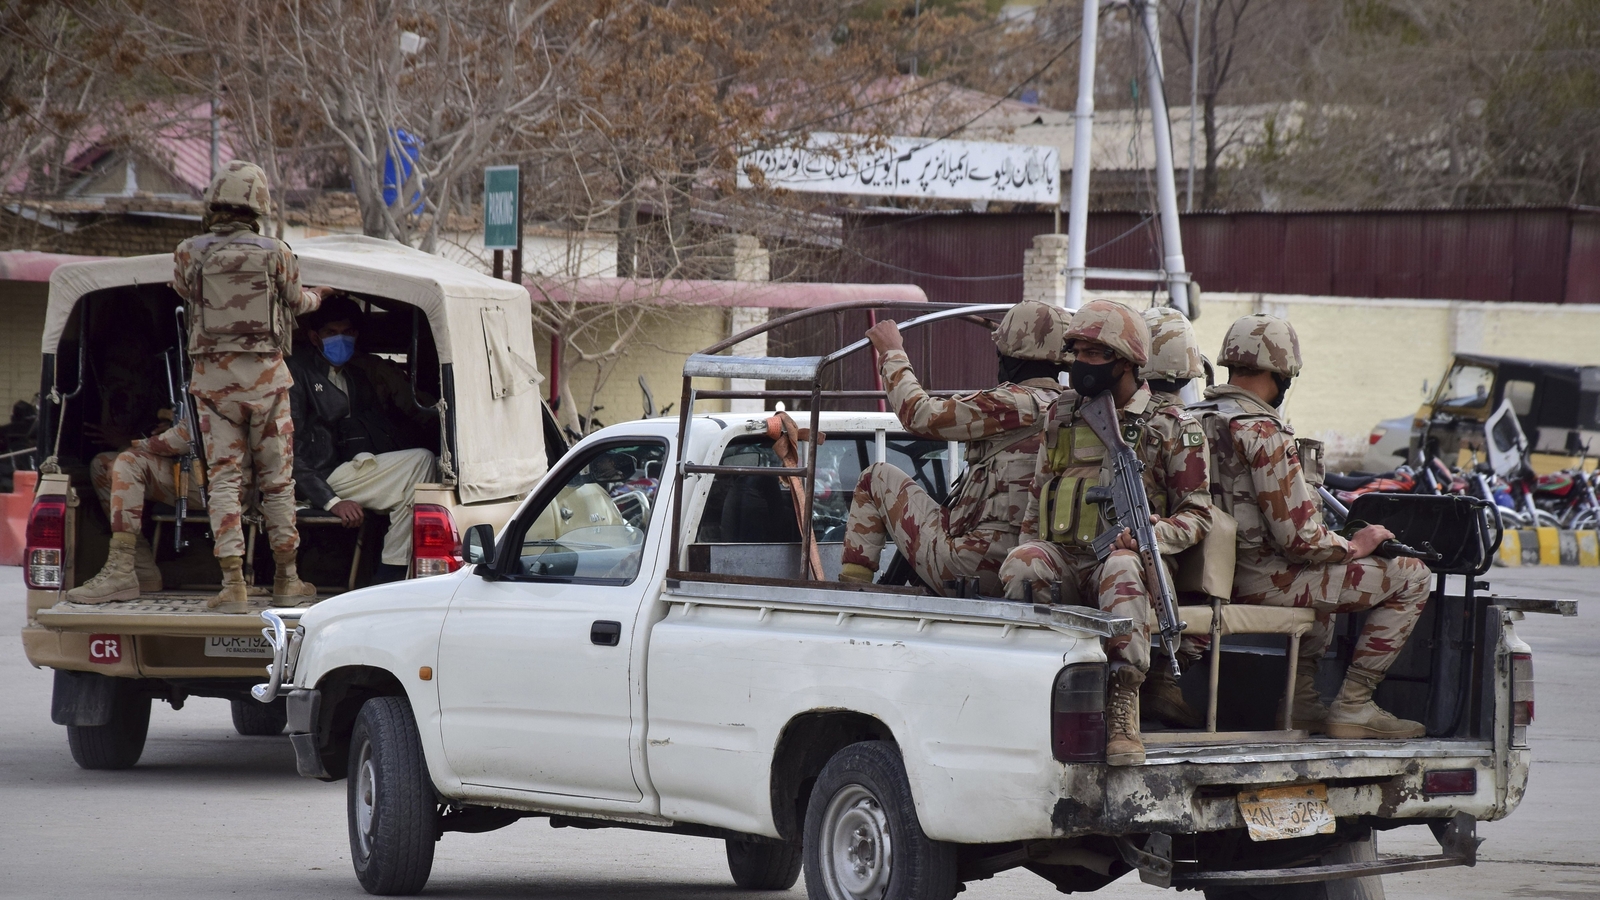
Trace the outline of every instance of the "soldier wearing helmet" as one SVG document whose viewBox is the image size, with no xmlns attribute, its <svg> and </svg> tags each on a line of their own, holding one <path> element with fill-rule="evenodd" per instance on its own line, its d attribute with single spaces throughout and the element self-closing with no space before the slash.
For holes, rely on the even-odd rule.
<svg viewBox="0 0 1600 900">
<path fill-rule="evenodd" d="M 1206 376 L 1206 365 L 1189 319 L 1177 310 L 1170 307 L 1152 307 L 1143 313 L 1151 333 L 1149 360 L 1140 370 L 1140 376 L 1146 379 L 1158 404 L 1183 406 L 1185 402 L 1181 397 L 1181 391 L 1195 379 Z"/>
<path fill-rule="evenodd" d="M 895 321 L 881 321 L 866 333 L 879 353 L 881 372 L 890 403 L 906 430 L 919 437 L 966 442 L 968 467 L 955 500 L 948 508 L 939 505 L 899 469 L 883 461 L 866 467 L 854 489 L 844 544 L 840 581 L 869 583 L 878 569 L 886 535 L 890 535 L 922 581 L 935 590 L 944 590 L 946 580 L 975 575 L 991 594 L 999 592 L 999 566 L 1018 539 L 1018 528 L 1028 496 L 1045 412 L 1060 390 L 1058 375 L 1063 366 L 1067 310 L 1034 301 L 1023 301 L 1008 311 L 994 335 L 1002 384 L 986 391 L 950 398 L 930 397 L 914 375 Z"/>
<path fill-rule="evenodd" d="M 1052 406 L 1022 527 L 1030 539 L 1013 550 L 1000 568 L 1007 597 L 1044 599 L 1058 585 L 1062 602 L 1093 604 L 1134 621 L 1133 633 L 1106 641 L 1106 651 L 1112 665 L 1108 710 L 1107 761 L 1113 765 L 1138 764 L 1145 756 L 1139 728 L 1139 695 L 1147 673 L 1166 669 L 1152 666 L 1149 634 L 1153 613 L 1137 548 L 1126 532 L 1106 560 L 1098 560 L 1091 544 L 1105 526 L 1097 506 L 1087 498 L 1091 486 L 1110 484 L 1109 453 L 1079 414 L 1084 401 L 1112 391 L 1127 440 L 1144 463 L 1145 487 L 1156 522 L 1156 535 L 1163 555 L 1175 554 L 1199 542 L 1209 528 L 1211 511 L 1205 442 L 1199 423 L 1177 407 L 1157 404 L 1138 371 L 1149 362 L 1150 330 L 1141 315 L 1119 303 L 1095 299 L 1074 313 L 1067 335 L 1067 347 L 1074 357 L 1070 370 L 1071 385 Z M 1199 724 L 1177 693 L 1176 701 L 1160 709 L 1148 703 L 1149 711 L 1174 724 Z M 1172 689 L 1160 694 L 1170 701 Z"/>
<path fill-rule="evenodd" d="M 1371 702 L 1372 692 L 1407 640 L 1428 597 L 1431 574 L 1416 558 L 1374 558 L 1373 551 L 1394 535 L 1382 526 L 1370 525 L 1347 540 L 1322 525 L 1319 500 L 1308 483 L 1309 461 L 1279 411 L 1291 382 L 1302 370 L 1298 337 L 1289 321 L 1268 315 L 1250 315 L 1236 321 L 1226 335 L 1218 363 L 1229 369 L 1228 383 L 1207 389 L 1205 401 L 1191 408 L 1202 417 L 1213 451 L 1213 487 L 1219 506 L 1238 520 L 1234 602 L 1315 608 L 1317 624 L 1302 642 L 1292 712 L 1295 727 L 1342 738 L 1416 738 L 1425 732 L 1422 724 L 1396 718 Z M 1331 708 L 1324 705 L 1314 683 L 1316 671 L 1331 638 L 1333 613 L 1368 611 L 1343 685 Z"/>
<path fill-rule="evenodd" d="M 212 608 L 235 613 L 249 612 L 243 565 L 246 548 L 241 523 L 245 468 L 250 467 L 276 566 L 273 589 L 274 602 L 297 603 L 315 594 L 314 587 L 298 579 L 293 470 L 293 430 L 288 392 L 293 383 L 283 356 L 290 346 L 295 316 L 317 309 L 325 292 L 301 288 L 297 260 L 286 243 L 260 233 L 260 221 L 270 210 L 265 172 L 252 163 L 234 159 L 219 171 L 204 194 L 206 233 L 185 240 L 176 248 L 173 287 L 186 304 L 189 351 L 193 364 L 189 389 L 196 399 L 208 468 L 209 508 L 215 551 L 223 573 L 222 591 L 207 603 Z"/>
</svg>

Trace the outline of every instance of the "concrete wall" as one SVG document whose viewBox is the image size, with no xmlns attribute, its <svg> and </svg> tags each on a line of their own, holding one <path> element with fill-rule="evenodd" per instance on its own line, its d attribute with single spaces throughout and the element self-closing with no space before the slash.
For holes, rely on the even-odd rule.
<svg viewBox="0 0 1600 900">
<path fill-rule="evenodd" d="M 18 400 L 32 401 L 39 390 L 41 375 L 41 345 L 46 309 L 48 284 L 0 280 L 0 404 L 0 421 L 8 420 L 12 404 Z"/>
<path fill-rule="evenodd" d="M 1195 328 L 1204 354 L 1214 360 L 1227 329 L 1238 316 L 1259 312 L 1286 317 L 1296 326 L 1305 365 L 1284 407 L 1298 434 L 1327 443 L 1330 466 L 1342 468 L 1359 464 L 1372 426 L 1384 419 L 1412 415 L 1437 385 L 1456 351 L 1564 362 L 1600 365 L 1600 307 L 1423 300 L 1376 300 L 1261 294 L 1206 294 Z M 1108 296 L 1142 309 L 1150 304 L 1149 293 L 1090 292 L 1090 296 Z"/>
</svg>

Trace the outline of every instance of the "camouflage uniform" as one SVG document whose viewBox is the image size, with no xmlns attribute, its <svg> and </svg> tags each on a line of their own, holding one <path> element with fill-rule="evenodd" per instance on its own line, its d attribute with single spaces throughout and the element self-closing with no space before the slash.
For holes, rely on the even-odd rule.
<svg viewBox="0 0 1600 900">
<path fill-rule="evenodd" d="M 1356 646 L 1354 662 L 1373 672 L 1385 672 L 1404 645 L 1428 597 L 1431 575 L 1424 563 L 1412 558 L 1385 559 L 1368 557 L 1346 564 L 1350 543 L 1321 524 L 1321 502 L 1306 482 L 1292 428 L 1254 394 L 1232 385 L 1219 385 L 1206 391 L 1207 402 L 1196 406 L 1196 410 L 1215 410 L 1220 425 L 1213 425 L 1216 468 L 1213 492 L 1238 521 L 1238 550 L 1234 589 L 1235 602 L 1314 608 L 1318 613 L 1315 627 L 1302 641 L 1302 655 L 1320 660 L 1332 637 L 1332 614 L 1370 610 Z"/>
<path fill-rule="evenodd" d="M 283 356 L 290 343 L 294 316 L 314 311 L 321 301 L 317 293 L 300 289 L 297 260 L 286 243 L 254 232 L 253 225 L 240 219 L 224 220 L 210 226 L 208 233 L 183 241 L 175 252 L 174 287 L 189 309 L 189 352 L 194 363 L 189 390 L 196 398 L 209 469 L 210 513 L 217 557 L 243 557 L 242 496 L 245 466 L 253 468 L 266 530 L 274 554 L 292 553 L 298 548 L 292 470 L 292 424 L 288 394 L 292 382 Z M 251 208 L 264 215 L 267 205 L 264 177 L 253 183 Z M 219 182 L 231 173 L 259 176 L 259 168 L 233 160 L 218 177 Z M 270 308 L 269 322 L 248 320 L 246 310 Z"/>
<path fill-rule="evenodd" d="M 989 593 L 997 591 L 999 566 L 1015 543 L 1040 441 L 1038 434 L 1044 413 L 1061 388 L 1055 379 L 1040 377 L 948 399 L 932 397 L 920 385 L 903 350 L 884 353 L 879 365 L 890 403 L 907 430 L 918 437 L 967 442 L 968 469 L 959 496 L 950 508 L 939 505 L 899 469 L 887 463 L 873 463 L 863 471 L 853 493 L 843 547 L 844 580 L 868 580 L 878 567 L 886 535 L 890 535 L 925 584 L 942 591 L 946 580 L 975 574 Z M 1037 302 L 1023 302 L 1012 309 L 994 336 L 998 347 L 1008 356 L 1059 363 L 1066 311 Z"/>
<path fill-rule="evenodd" d="M 1274 408 L 1251 391 L 1229 383 L 1213 387 L 1193 410 L 1202 416 L 1213 447 L 1212 488 L 1219 505 L 1238 520 L 1238 547 L 1233 598 L 1236 602 L 1312 608 L 1317 612 L 1314 628 L 1303 638 L 1293 704 L 1295 727 L 1325 731 L 1334 737 L 1421 737 L 1423 725 L 1398 719 L 1370 702 L 1373 691 L 1408 639 L 1428 597 L 1432 574 L 1422 562 L 1408 558 L 1383 559 L 1369 556 L 1350 562 L 1351 542 L 1324 527 L 1320 500 L 1311 489 L 1293 431 Z M 1281 393 L 1301 368 L 1298 338 L 1289 322 L 1262 314 L 1240 318 L 1229 330 L 1218 361 L 1236 372 L 1272 372 Z M 1314 687 L 1315 674 L 1332 636 L 1332 614 L 1368 611 L 1338 698 L 1329 710 Z"/>
<path fill-rule="evenodd" d="M 1150 663 L 1150 632 L 1155 620 L 1137 553 L 1115 550 L 1101 563 L 1088 544 L 1105 527 L 1094 508 L 1073 502 L 1072 494 L 1082 495 L 1071 479 L 1082 479 L 1084 485 L 1110 483 L 1108 453 L 1078 415 L 1079 395 L 1066 390 L 1052 407 L 1043 450 L 1038 454 L 1033 486 L 1021 524 L 1025 534 L 1037 537 L 1013 549 L 1000 569 L 1007 597 L 1022 600 L 1030 583 L 1035 598 L 1046 598 L 1054 581 L 1062 581 L 1064 603 L 1093 598 L 1100 608 L 1133 619 L 1133 633 L 1106 641 L 1108 656 L 1146 670 Z M 1207 477 L 1206 448 L 1199 423 L 1177 406 L 1157 407 L 1147 386 L 1142 385 L 1119 411 L 1119 419 L 1144 466 L 1143 479 L 1153 513 L 1162 519 L 1154 528 L 1162 555 L 1176 554 L 1198 543 L 1209 528 L 1211 505 Z M 1051 508 L 1049 517 L 1041 515 L 1041 495 Z M 1076 508 L 1078 522 L 1070 521 Z"/>
<path fill-rule="evenodd" d="M 1205 377 L 1206 365 L 1189 320 L 1178 310 L 1168 307 L 1152 307 L 1144 311 L 1143 315 L 1151 330 L 1151 345 L 1148 363 L 1140 369 L 1140 376 L 1150 382 L 1155 401 L 1160 406 L 1187 405 L 1177 391 L 1161 390 L 1154 382 L 1158 381 L 1172 383 L 1180 388 L 1196 378 Z"/>
<path fill-rule="evenodd" d="M 174 460 L 187 451 L 189 441 L 187 428 L 181 423 L 153 437 L 133 441 L 130 448 L 119 453 L 110 451 L 95 455 L 90 466 L 91 479 L 114 532 L 140 533 L 142 525 L 142 510 L 146 498 L 169 504 L 177 504 Z M 190 486 L 188 501 L 197 509 L 202 505 L 199 484 Z"/>
</svg>

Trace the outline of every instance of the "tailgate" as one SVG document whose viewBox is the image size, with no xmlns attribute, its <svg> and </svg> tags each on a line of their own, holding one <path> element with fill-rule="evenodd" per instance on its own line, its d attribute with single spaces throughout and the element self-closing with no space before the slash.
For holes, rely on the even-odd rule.
<svg viewBox="0 0 1600 900">
<path fill-rule="evenodd" d="M 252 599 L 252 611 L 242 614 L 228 614 L 211 611 L 205 606 L 210 593 L 190 592 L 161 592 L 142 596 L 137 600 L 94 605 L 72 603 L 64 600 L 34 613 L 34 620 L 39 626 L 59 631 L 78 633 L 108 633 L 128 635 L 217 636 L 260 636 L 263 625 L 260 612 L 272 606 L 266 593 Z"/>
</svg>

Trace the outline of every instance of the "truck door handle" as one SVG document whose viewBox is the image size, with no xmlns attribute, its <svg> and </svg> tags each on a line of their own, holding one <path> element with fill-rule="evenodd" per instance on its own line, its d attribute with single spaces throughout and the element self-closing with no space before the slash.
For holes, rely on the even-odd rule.
<svg viewBox="0 0 1600 900">
<path fill-rule="evenodd" d="M 591 643 L 603 646 L 616 646 L 620 643 L 621 623 L 616 621 L 599 620 L 592 623 L 590 634 Z"/>
</svg>

